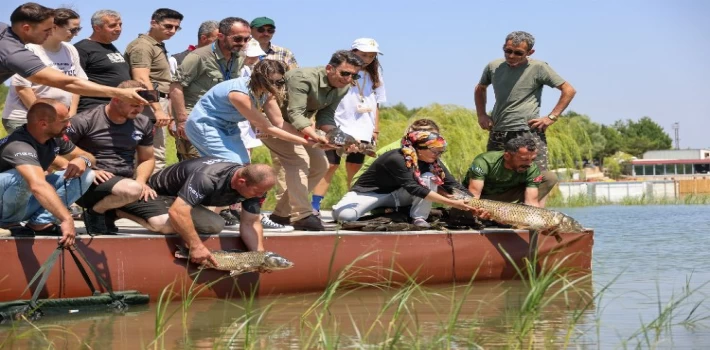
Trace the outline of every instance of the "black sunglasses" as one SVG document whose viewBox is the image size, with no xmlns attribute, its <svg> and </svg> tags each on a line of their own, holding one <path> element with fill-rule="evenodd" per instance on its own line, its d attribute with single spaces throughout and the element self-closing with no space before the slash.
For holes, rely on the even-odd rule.
<svg viewBox="0 0 710 350">
<path fill-rule="evenodd" d="M 281 78 L 283 79 L 275 80 L 269 80 L 270 83 L 278 87 L 281 87 L 285 85 L 286 83 L 285 79 Z"/>
<path fill-rule="evenodd" d="M 73 35 L 77 35 L 82 29 L 82 27 L 76 27 L 74 28 L 68 29 L 71 34 Z"/>
<path fill-rule="evenodd" d="M 260 33 L 268 32 L 270 34 L 274 34 L 275 32 L 275 28 L 270 28 L 260 27 L 256 30 Z"/>
<path fill-rule="evenodd" d="M 361 76 L 357 73 L 355 73 L 347 71 L 341 71 L 339 72 L 340 76 L 345 77 L 352 76 L 352 79 L 357 80 L 361 78 Z"/>
<path fill-rule="evenodd" d="M 241 42 L 246 43 L 252 38 L 249 36 L 245 37 L 241 36 L 232 36 L 232 41 L 234 41 L 235 43 L 239 43 Z"/>
<path fill-rule="evenodd" d="M 521 51 L 509 49 L 504 49 L 504 53 L 508 55 L 515 54 L 513 55 L 521 57 L 524 56 L 526 53 L 523 51 Z"/>
</svg>

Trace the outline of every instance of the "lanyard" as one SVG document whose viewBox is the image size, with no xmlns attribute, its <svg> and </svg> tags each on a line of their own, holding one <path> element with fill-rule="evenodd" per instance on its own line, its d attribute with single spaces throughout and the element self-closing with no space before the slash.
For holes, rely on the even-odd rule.
<svg viewBox="0 0 710 350">
<path fill-rule="evenodd" d="M 363 84 L 361 88 L 359 81 L 360 80 L 356 80 L 355 82 L 359 92 L 361 102 L 364 102 L 365 100 L 364 95 L 364 91 L 366 86 L 367 72 L 363 72 L 363 76 L 362 74 L 363 80 Z"/>
<path fill-rule="evenodd" d="M 230 59 L 228 62 L 228 68 L 223 66 L 219 60 L 218 56 L 217 56 L 215 43 L 212 44 L 213 53 L 215 56 L 216 61 L 225 81 L 231 79 L 231 73 L 234 62 L 234 52 L 232 52 Z"/>
</svg>

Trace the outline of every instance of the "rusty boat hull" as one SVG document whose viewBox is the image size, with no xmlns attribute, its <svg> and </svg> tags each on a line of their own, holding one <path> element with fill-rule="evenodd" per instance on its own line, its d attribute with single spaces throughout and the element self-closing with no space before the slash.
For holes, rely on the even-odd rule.
<svg viewBox="0 0 710 350">
<path fill-rule="evenodd" d="M 526 230 L 494 229 L 471 231 L 360 232 L 356 231 L 265 233 L 265 247 L 295 262 L 294 268 L 262 274 L 250 273 L 231 278 L 225 272 L 208 269 L 200 270 L 185 260 L 173 257 L 176 245 L 182 243 L 176 235 L 151 235 L 140 229 L 127 230 L 127 234 L 104 236 L 78 235 L 77 245 L 114 290 L 136 290 L 150 295 L 151 300 L 156 300 L 167 286 L 174 285 L 173 290 L 179 294 L 193 283 L 195 288 L 217 281 L 202 291 L 199 297 L 236 298 L 254 293 L 258 296 L 321 291 L 342 272 L 349 280 L 367 282 L 404 282 L 411 276 L 427 285 L 478 280 L 502 280 L 516 278 L 516 268 L 505 256 L 506 251 L 517 265 L 536 250 L 541 260 L 546 258 L 550 261 L 564 258 L 564 266 L 587 272 L 591 271 L 593 231 L 585 233 L 562 233 L 560 242 L 546 236 L 536 237 Z M 28 299 L 34 287 L 22 294 L 31 279 L 57 246 L 57 237 L 0 237 L 0 255 L 3 261 L 0 271 L 0 301 Z M 89 289 L 69 253 L 64 250 L 41 293 L 41 298 L 68 298 L 89 296 Z M 201 237 L 208 249 L 245 249 L 237 231 Z"/>
</svg>

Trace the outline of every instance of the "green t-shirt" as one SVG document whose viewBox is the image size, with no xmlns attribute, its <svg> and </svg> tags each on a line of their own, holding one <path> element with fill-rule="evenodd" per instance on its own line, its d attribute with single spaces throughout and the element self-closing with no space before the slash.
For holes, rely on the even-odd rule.
<svg viewBox="0 0 710 350">
<path fill-rule="evenodd" d="M 529 130 L 527 120 L 540 117 L 540 109 L 543 86 L 557 87 L 566 82 L 546 62 L 530 59 L 527 64 L 512 68 L 502 59 L 498 59 L 489 63 L 485 68 L 479 83 L 486 86 L 492 84 L 495 96 L 495 103 L 491 117 L 493 121 L 493 131 L 508 131 Z"/>
<path fill-rule="evenodd" d="M 493 151 L 480 154 L 474 160 L 467 172 L 462 183 L 464 187 L 468 188 L 470 180 L 484 180 L 484 186 L 481 195 L 492 195 L 504 193 L 513 188 L 519 186 L 538 188 L 542 181 L 542 177 L 537 165 L 533 163 L 531 167 L 524 173 L 519 173 L 504 167 L 503 151 Z"/>
</svg>

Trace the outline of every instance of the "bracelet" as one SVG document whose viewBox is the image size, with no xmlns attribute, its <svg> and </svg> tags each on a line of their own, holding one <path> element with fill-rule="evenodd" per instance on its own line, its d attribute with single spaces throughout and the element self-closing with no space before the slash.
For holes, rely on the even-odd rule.
<svg viewBox="0 0 710 350">
<path fill-rule="evenodd" d="M 89 158 L 83 155 L 80 155 L 76 157 L 79 158 L 83 159 L 86 164 L 87 168 L 91 168 L 92 164 Z"/>
</svg>

